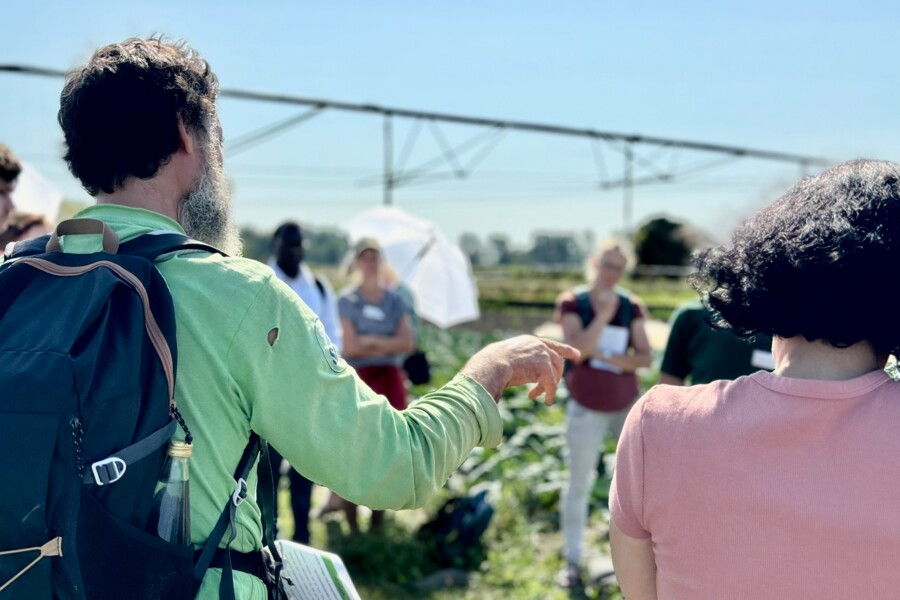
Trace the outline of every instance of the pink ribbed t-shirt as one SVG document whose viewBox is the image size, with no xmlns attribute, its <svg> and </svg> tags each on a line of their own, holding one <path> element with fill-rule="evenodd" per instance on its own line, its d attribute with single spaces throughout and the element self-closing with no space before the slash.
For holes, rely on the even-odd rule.
<svg viewBox="0 0 900 600">
<path fill-rule="evenodd" d="M 620 440 L 611 500 L 612 519 L 628 537 L 651 538 L 657 566 L 657 587 L 660 600 L 792 599 L 900 599 L 900 385 L 879 370 L 848 381 L 795 380 L 763 372 L 739 379 L 689 387 L 655 386 L 632 409 Z"/>
</svg>

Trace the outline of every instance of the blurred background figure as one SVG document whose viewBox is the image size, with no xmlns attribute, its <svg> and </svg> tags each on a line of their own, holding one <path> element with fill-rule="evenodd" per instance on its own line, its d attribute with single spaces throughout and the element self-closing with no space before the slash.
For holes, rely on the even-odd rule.
<svg viewBox="0 0 900 600">
<path fill-rule="evenodd" d="M 329 338 L 340 351 L 342 344 L 341 326 L 338 317 L 336 298 L 328 281 L 313 274 L 305 262 L 306 241 L 301 228 L 297 223 L 288 221 L 282 224 L 276 229 L 271 242 L 271 256 L 269 263 L 278 278 L 289 286 L 320 319 Z M 310 541 L 309 520 L 313 482 L 288 465 L 287 469 L 294 525 L 293 540 L 307 545 Z M 273 447 L 270 454 L 273 471 L 279 473 L 283 462 L 282 455 Z"/>
<path fill-rule="evenodd" d="M 415 302 L 414 297 L 409 287 L 401 281 L 396 271 L 386 262 L 381 263 L 382 280 L 385 287 L 399 295 L 407 305 L 410 319 L 412 327 L 414 340 L 418 342 L 421 325 L 421 321 L 415 309 Z"/>
<path fill-rule="evenodd" d="M 731 380 L 763 369 L 771 371 L 774 367 L 774 360 L 771 353 L 772 339 L 770 335 L 759 333 L 752 339 L 741 338 L 728 331 L 714 328 L 710 324 L 711 313 L 697 300 L 683 305 L 674 313 L 670 321 L 671 328 L 660 372 L 660 383 L 672 385 L 701 384 L 723 379 Z"/>
<path fill-rule="evenodd" d="M 398 410 L 404 410 L 408 406 L 403 372 L 400 367 L 406 356 L 415 350 L 415 340 L 410 315 L 410 308 L 400 295 L 387 288 L 383 275 L 381 247 L 373 238 L 363 238 L 354 246 L 354 266 L 357 283 L 339 298 L 338 306 L 343 333 L 343 355 L 350 365 L 355 368 L 361 379 L 376 392 L 386 397 L 389 403 Z M 345 500 L 344 507 L 351 531 L 358 532 L 357 506 Z M 383 511 L 373 511 L 371 527 L 378 530 L 383 520 Z"/>
<path fill-rule="evenodd" d="M 15 209 L 11 214 L 7 222 L 6 230 L 0 233 L 0 248 L 4 248 L 9 243 L 35 238 L 50 233 L 53 229 L 53 225 L 47 218 L 42 215 L 22 212 Z"/>
<path fill-rule="evenodd" d="M 426 355 L 420 344 L 421 320 L 416 310 L 415 298 L 408 286 L 401 281 L 397 273 L 387 262 L 383 262 L 382 267 L 384 285 L 389 289 L 397 293 L 407 303 L 409 315 L 412 327 L 414 340 L 416 346 L 413 352 L 405 356 L 402 364 L 402 368 L 406 375 L 408 381 L 413 385 L 420 385 L 429 383 L 431 379 L 430 366 Z"/>
<path fill-rule="evenodd" d="M 22 170 L 22 166 L 18 159 L 7 146 L 0 144 L 0 234 L 5 232 L 14 209 L 12 198 L 12 193 L 15 187 L 16 182 Z"/>
<path fill-rule="evenodd" d="M 628 248 L 623 241 L 610 240 L 602 244 L 590 263 L 593 279 L 587 287 L 577 288 L 563 295 L 557 308 L 565 342 L 581 351 L 581 360 L 569 366 L 565 378 L 571 396 L 567 407 L 566 428 L 568 480 L 561 506 L 561 524 L 564 536 L 566 565 L 558 578 L 559 585 L 570 588 L 582 583 L 582 539 L 589 511 L 589 497 L 597 472 L 598 463 L 602 460 L 601 447 L 607 434 L 618 436 L 627 414 L 639 391 L 635 370 L 651 365 L 651 351 L 644 326 L 645 312 L 639 300 L 623 290 L 617 291 L 616 285 L 624 274 L 629 263 Z"/>
</svg>

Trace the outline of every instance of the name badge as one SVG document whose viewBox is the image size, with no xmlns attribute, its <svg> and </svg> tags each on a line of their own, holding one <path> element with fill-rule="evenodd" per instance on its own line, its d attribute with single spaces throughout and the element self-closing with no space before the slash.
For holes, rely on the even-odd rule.
<svg viewBox="0 0 900 600">
<path fill-rule="evenodd" d="M 775 370 L 775 361 L 772 353 L 762 350 L 754 349 L 751 358 L 751 365 L 757 368 L 769 370 Z"/>
<path fill-rule="evenodd" d="M 363 306 L 362 315 L 366 318 L 370 320 L 381 321 L 385 320 L 386 316 L 384 312 L 380 307 L 372 305 L 367 304 Z"/>
</svg>

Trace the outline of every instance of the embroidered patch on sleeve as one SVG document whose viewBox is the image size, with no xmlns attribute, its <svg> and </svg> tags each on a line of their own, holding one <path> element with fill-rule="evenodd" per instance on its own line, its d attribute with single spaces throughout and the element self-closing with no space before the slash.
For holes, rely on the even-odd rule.
<svg viewBox="0 0 900 600">
<path fill-rule="evenodd" d="M 340 373 L 347 369 L 347 363 L 341 357 L 336 347 L 328 336 L 320 319 L 317 319 L 315 325 L 316 338 L 327 364 L 331 370 L 337 373 Z"/>
</svg>

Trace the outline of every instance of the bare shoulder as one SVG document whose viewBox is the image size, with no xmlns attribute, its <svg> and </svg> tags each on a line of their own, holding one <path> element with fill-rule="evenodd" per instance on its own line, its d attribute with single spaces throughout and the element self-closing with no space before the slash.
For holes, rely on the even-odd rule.
<svg viewBox="0 0 900 600">
<path fill-rule="evenodd" d="M 627 295 L 629 300 L 632 304 L 637 305 L 646 315 L 647 309 L 646 304 L 640 296 L 630 293 Z"/>
<path fill-rule="evenodd" d="M 576 300 L 576 296 L 574 290 L 565 290 L 558 295 L 555 301 L 556 306 L 560 306 L 566 302 L 571 302 Z"/>
</svg>

